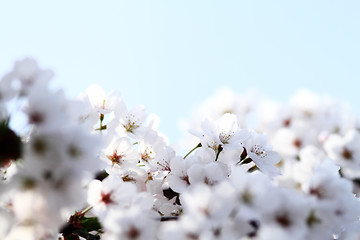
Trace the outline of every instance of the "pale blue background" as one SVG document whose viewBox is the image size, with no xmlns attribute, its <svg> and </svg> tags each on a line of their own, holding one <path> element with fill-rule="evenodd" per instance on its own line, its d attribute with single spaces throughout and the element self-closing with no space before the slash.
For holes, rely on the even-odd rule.
<svg viewBox="0 0 360 240">
<path fill-rule="evenodd" d="M 118 89 L 129 106 L 145 104 L 149 112 L 157 113 L 161 118 L 160 129 L 174 141 L 181 135 L 177 127 L 178 118 L 189 115 L 193 106 L 208 97 L 220 86 L 227 85 L 240 93 L 255 86 L 263 94 L 284 101 L 299 88 L 305 87 L 320 93 L 326 93 L 349 102 L 358 114 L 360 69 L 360 1 L 302 1 L 251 1 L 184 1 L 121 0 L 105 1 L 25 1 L 0 1 L 0 74 L 11 68 L 14 60 L 29 56 L 36 58 L 43 67 L 52 68 L 57 73 L 53 85 L 64 87 L 70 96 L 75 96 L 92 83 L 100 83 L 107 91 Z"/>
</svg>

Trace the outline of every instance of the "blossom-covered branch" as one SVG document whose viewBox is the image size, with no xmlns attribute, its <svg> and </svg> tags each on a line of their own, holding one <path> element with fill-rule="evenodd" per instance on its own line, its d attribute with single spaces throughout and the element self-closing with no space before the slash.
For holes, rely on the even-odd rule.
<svg viewBox="0 0 360 240">
<path fill-rule="evenodd" d="M 253 94 L 239 95 L 229 90 L 222 90 L 206 102 L 186 124 L 191 135 L 184 139 L 183 146 L 189 154 L 183 155 L 176 152 L 167 139 L 157 128 L 158 118 L 154 115 L 148 115 L 144 106 L 128 109 L 119 92 L 105 93 L 99 85 L 92 85 L 77 99 L 68 99 L 63 92 L 48 87 L 53 73 L 39 67 L 34 59 L 25 59 L 15 63 L 14 68 L 0 79 L 0 165 L 2 177 L 0 192 L 0 238 L 5 240 L 32 239 L 63 239 L 68 240 L 89 239 L 161 239 L 300 239 L 356 239 L 360 236 L 359 231 L 360 202 L 356 196 L 359 179 L 359 153 L 360 136 L 358 122 L 348 109 L 337 101 L 305 91 L 298 92 L 287 104 L 270 103 Z M 259 125 L 247 125 L 248 119 L 259 119 Z"/>
</svg>

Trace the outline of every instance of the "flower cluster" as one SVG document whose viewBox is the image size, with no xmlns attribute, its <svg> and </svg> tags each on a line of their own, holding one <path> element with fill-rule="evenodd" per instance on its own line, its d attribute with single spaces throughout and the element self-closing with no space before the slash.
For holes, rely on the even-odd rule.
<svg viewBox="0 0 360 240">
<path fill-rule="evenodd" d="M 73 213 L 75 209 L 83 207 L 86 194 L 84 183 L 93 177 L 99 166 L 97 156 L 98 152 L 101 148 L 101 139 L 90 134 L 87 129 L 77 123 L 84 105 L 78 101 L 68 100 L 62 91 L 52 90 L 49 86 L 49 81 L 52 75 L 51 71 L 40 69 L 35 61 L 30 58 L 16 63 L 13 70 L 1 79 L 0 101 L 0 108 L 2 113 L 0 117 L 1 127 L 1 163 L 3 179 L 1 183 L 1 239 L 29 239 L 44 239 L 56 236 L 65 219 Z M 24 135 L 20 137 L 13 129 L 12 125 L 18 125 Z M 13 148 L 15 141 L 17 147 L 8 154 L 9 149 Z M 24 119 L 22 123 L 13 118 L 18 117 Z"/>
<path fill-rule="evenodd" d="M 300 92 L 287 104 L 274 104 L 249 94 L 245 96 L 237 95 L 230 90 L 223 90 L 206 102 L 198 112 L 205 117 L 199 122 L 199 115 L 187 122 L 192 137 L 185 140 L 195 147 L 184 156 L 179 155 L 171 146 L 165 136 L 157 130 L 158 116 L 148 114 L 143 106 L 128 108 L 118 92 L 105 93 L 100 86 L 92 85 L 75 100 L 68 99 L 62 91 L 51 89 L 50 82 L 53 72 L 39 68 L 34 59 L 26 59 L 16 63 L 13 69 L 0 80 L 0 166 L 2 179 L 0 187 L 0 238 L 5 240 L 42 239 L 62 239 L 66 240 L 95 239 L 113 240 L 118 239 L 202 239 L 252 239 L 256 240 L 271 239 L 357 239 L 359 235 L 360 202 L 356 196 L 360 166 L 360 135 L 355 117 L 342 105 L 334 100 L 307 92 Z M 246 118 L 259 109 L 259 126 L 248 128 Z"/>
<path fill-rule="evenodd" d="M 238 118 L 238 124 L 245 128 L 249 120 L 258 119 L 258 123 L 254 127 L 254 122 L 250 123 L 257 132 L 264 133 L 268 136 L 269 142 L 279 156 L 280 161 L 275 166 L 283 174 L 273 177 L 272 183 L 277 187 L 263 199 L 267 209 L 271 208 L 270 195 L 280 189 L 284 192 L 291 192 L 286 204 L 282 203 L 276 211 L 281 212 L 292 210 L 294 213 L 299 209 L 298 215 L 294 215 L 294 220 L 304 218 L 296 228 L 301 236 L 290 231 L 283 232 L 275 230 L 274 225 L 258 221 L 260 239 L 283 239 L 290 238 L 283 234 L 291 234 L 291 239 L 357 239 L 359 235 L 359 228 L 358 224 L 359 214 L 358 198 L 354 196 L 359 195 L 359 163 L 360 159 L 357 154 L 360 135 L 358 119 L 352 114 L 348 106 L 327 96 L 320 96 L 305 90 L 299 91 L 290 99 L 289 103 L 279 103 L 258 97 L 255 99 L 250 97 L 244 98 L 238 96 L 229 89 L 221 89 L 201 106 L 203 116 L 218 116 L 231 113 Z M 195 128 L 200 129 L 201 123 L 198 116 L 183 124 L 188 128 Z M 220 104 L 225 94 L 231 96 L 224 106 Z M 269 176 L 269 172 L 262 170 L 260 165 L 253 159 L 261 171 Z M 281 194 L 277 193 L 275 201 L 281 201 Z M 186 142 L 196 142 L 195 138 L 187 138 Z M 300 231 L 302 225 L 307 226 L 306 231 Z M 270 225 L 269 232 L 263 233 Z M 301 205 L 298 199 L 303 199 Z M 292 219 L 289 223 L 296 223 Z"/>
</svg>

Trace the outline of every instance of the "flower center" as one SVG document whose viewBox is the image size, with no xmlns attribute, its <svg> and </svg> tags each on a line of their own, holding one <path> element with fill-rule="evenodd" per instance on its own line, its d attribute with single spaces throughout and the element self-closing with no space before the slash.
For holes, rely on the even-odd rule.
<svg viewBox="0 0 360 240">
<path fill-rule="evenodd" d="M 224 144 L 227 144 L 234 133 L 235 132 L 229 131 L 231 132 L 226 132 L 224 131 L 220 133 L 219 136 L 220 141 Z"/>
<path fill-rule="evenodd" d="M 112 201 L 111 196 L 112 192 L 107 193 L 103 193 L 102 191 L 101 196 L 101 201 L 105 203 L 107 205 L 113 203 L 113 199 Z"/>
<path fill-rule="evenodd" d="M 127 237 L 128 235 L 129 239 L 137 239 L 140 235 L 140 231 L 135 227 L 133 226 L 132 225 L 127 233 Z"/>
<path fill-rule="evenodd" d="M 344 148 L 342 154 L 343 158 L 345 158 L 347 160 L 351 160 L 352 158 L 353 153 L 348 149 L 346 148 Z"/>
<path fill-rule="evenodd" d="M 276 218 L 276 222 L 280 224 L 281 226 L 285 228 L 290 226 L 291 225 L 291 221 L 287 215 L 288 214 L 279 214 L 281 215 L 277 215 Z"/>
<path fill-rule="evenodd" d="M 43 122 L 45 120 L 43 115 L 39 112 L 32 112 L 29 116 L 29 122 L 33 124 L 39 124 Z"/>
<path fill-rule="evenodd" d="M 266 157 L 267 155 L 267 153 L 265 151 L 260 145 L 257 144 L 252 148 L 252 152 L 256 154 L 258 156 L 262 158 Z"/>
<path fill-rule="evenodd" d="M 148 162 L 150 160 L 155 158 L 155 153 L 153 152 L 151 147 L 146 147 L 143 153 L 141 153 L 141 159 L 144 161 Z"/>
<path fill-rule="evenodd" d="M 111 155 L 106 156 L 111 160 L 113 164 L 120 164 L 123 157 L 124 157 L 123 155 L 119 155 L 117 152 L 117 150 L 114 150 L 113 154 Z"/>
</svg>

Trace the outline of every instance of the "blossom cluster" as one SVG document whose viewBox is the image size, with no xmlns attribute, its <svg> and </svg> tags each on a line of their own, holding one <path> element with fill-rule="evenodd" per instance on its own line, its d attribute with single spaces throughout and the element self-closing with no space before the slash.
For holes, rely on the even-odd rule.
<svg viewBox="0 0 360 240">
<path fill-rule="evenodd" d="M 68 99 L 62 91 L 51 89 L 50 82 L 52 72 L 39 67 L 34 59 L 25 59 L 16 63 L 13 69 L 0 79 L 0 166 L 2 179 L 0 187 L 0 238 L 5 240 L 42 239 L 63 239 L 67 240 L 96 239 L 114 240 L 119 239 L 205 239 L 270 239 L 357 239 L 359 235 L 360 202 L 356 196 L 360 172 L 360 134 L 356 119 L 349 110 L 335 100 L 304 91 L 299 93 L 287 104 L 274 104 L 253 95 L 239 96 L 229 90 L 222 90 L 202 105 L 196 116 L 185 123 L 192 137 L 187 138 L 184 146 L 193 145 L 183 157 L 169 143 L 165 135 L 157 130 L 159 120 L 156 115 L 148 115 L 144 106 L 129 108 L 122 99 L 119 92 L 106 93 L 99 85 L 92 85 L 75 100 Z M 258 109 L 259 126 L 247 127 L 247 118 Z"/>
</svg>

